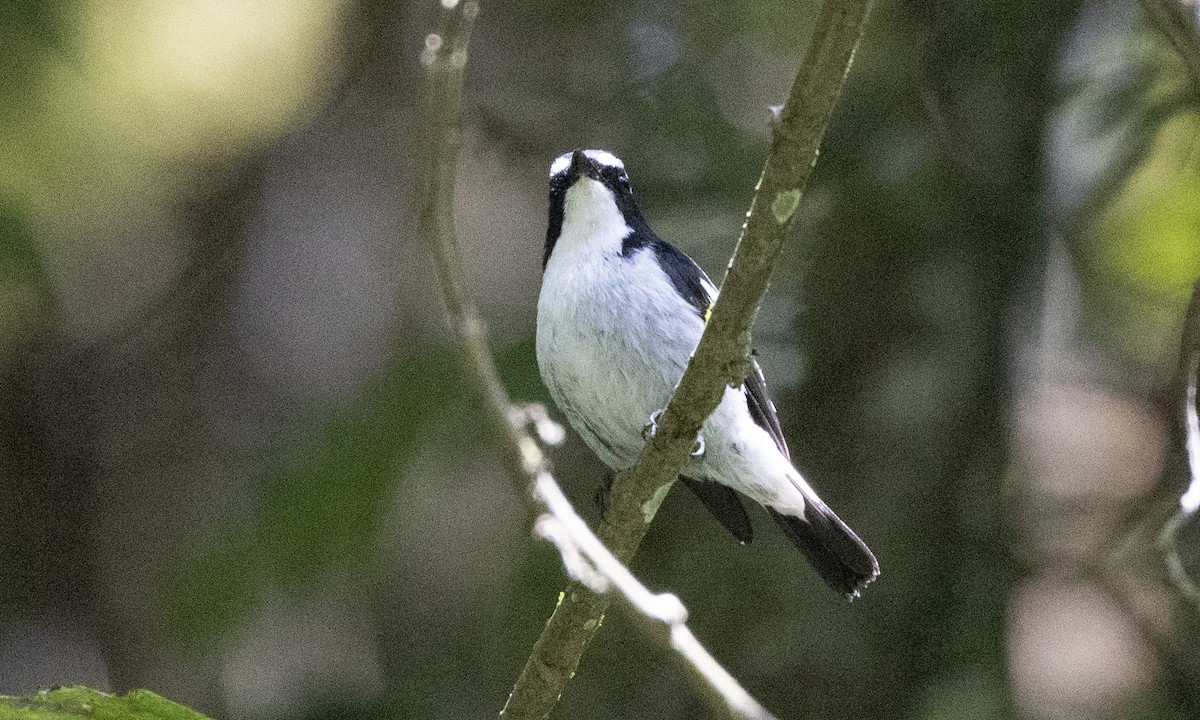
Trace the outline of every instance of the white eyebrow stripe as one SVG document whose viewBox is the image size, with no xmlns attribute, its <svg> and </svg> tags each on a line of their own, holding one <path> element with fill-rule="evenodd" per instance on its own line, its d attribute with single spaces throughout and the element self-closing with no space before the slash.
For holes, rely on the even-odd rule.
<svg viewBox="0 0 1200 720">
<path fill-rule="evenodd" d="M 618 168 L 624 170 L 624 163 L 617 157 L 610 152 L 600 149 L 589 149 L 584 151 L 584 154 L 594 161 L 607 166 Z"/>
<path fill-rule="evenodd" d="M 572 152 L 568 152 L 561 155 L 556 158 L 550 167 L 549 175 L 552 177 L 561 173 L 567 170 L 571 162 Z"/>
<path fill-rule="evenodd" d="M 607 151 L 600 149 L 589 149 L 583 151 L 585 155 L 595 162 L 606 166 L 624 170 L 624 164 L 618 157 Z M 570 165 L 573 151 L 562 154 L 555 159 L 550 167 L 549 176 L 553 177 L 566 171 Z"/>
</svg>

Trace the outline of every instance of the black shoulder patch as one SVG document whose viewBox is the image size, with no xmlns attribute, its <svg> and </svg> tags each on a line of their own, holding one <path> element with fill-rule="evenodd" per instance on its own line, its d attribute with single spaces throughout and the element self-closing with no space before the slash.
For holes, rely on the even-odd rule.
<svg viewBox="0 0 1200 720">
<path fill-rule="evenodd" d="M 645 231 L 635 230 L 624 239 L 622 246 L 622 256 L 629 259 L 637 250 L 648 248 L 655 253 L 656 260 L 676 290 L 697 312 L 701 319 L 705 318 L 712 301 L 705 287 L 705 281 L 712 285 L 707 275 L 692 259 L 672 245 Z"/>
<path fill-rule="evenodd" d="M 634 230 L 623 240 L 621 256 L 629 259 L 636 252 L 644 248 L 652 250 L 659 265 L 671 281 L 675 289 L 696 311 L 700 318 L 705 320 L 713 299 L 709 295 L 704 283 L 712 284 L 707 275 L 691 258 L 670 244 L 660 239 L 648 230 Z M 760 366 L 752 357 L 750 374 L 744 379 L 743 388 L 752 419 L 769 434 L 784 456 L 791 458 L 774 405 L 770 399 Z"/>
</svg>

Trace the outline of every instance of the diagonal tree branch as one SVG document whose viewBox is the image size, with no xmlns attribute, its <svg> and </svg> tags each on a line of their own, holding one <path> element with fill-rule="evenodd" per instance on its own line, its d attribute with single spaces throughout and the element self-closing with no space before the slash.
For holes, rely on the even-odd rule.
<svg viewBox="0 0 1200 720">
<path fill-rule="evenodd" d="M 725 716 L 739 720 L 776 720 L 773 716 L 754 698 L 702 646 L 686 625 L 687 611 L 677 597 L 669 593 L 655 595 L 639 582 L 622 562 L 613 556 L 576 513 L 552 477 L 546 472 L 537 481 L 533 490 L 534 499 L 545 506 L 546 512 L 535 522 L 535 532 L 556 545 L 570 574 L 595 594 L 614 593 L 634 611 L 633 616 L 647 635 L 675 652 L 710 705 Z"/>
<path fill-rule="evenodd" d="M 486 422 L 510 476 L 522 492 L 527 491 L 542 513 L 534 524 L 536 533 L 557 545 L 567 571 L 581 587 L 597 597 L 614 594 L 625 602 L 648 635 L 674 651 L 714 709 L 732 718 L 744 720 L 775 720 L 701 645 L 686 626 L 687 611 L 673 594 L 655 595 L 645 588 L 590 530 L 574 510 L 550 474 L 540 447 L 526 429 L 532 424 L 543 442 L 555 444 L 566 434 L 537 406 L 520 408 L 512 404 L 497 374 L 481 317 L 465 288 L 463 265 L 453 219 L 454 174 L 461 134 L 463 77 L 471 28 L 479 10 L 478 0 L 440 0 L 444 10 L 439 31 L 428 35 L 420 59 L 428 71 L 423 121 L 427 151 L 419 226 L 431 248 L 452 331 L 458 341 L 465 372 L 483 402 Z"/>
<path fill-rule="evenodd" d="M 678 475 L 705 419 L 716 408 L 727 386 L 740 384 L 749 370 L 750 331 L 759 304 L 817 158 L 820 145 L 866 25 L 873 0 L 825 0 L 810 46 L 785 105 L 777 116 L 773 142 L 741 236 L 704 335 L 672 399 L 659 420 L 655 436 L 646 445 L 634 467 L 617 475 L 598 534 L 616 557 L 627 564 L 635 552 L 667 491 Z M 570 584 L 539 637 L 501 715 L 512 720 L 547 718 L 577 667 L 585 647 L 602 622 L 608 600 L 576 581 Z"/>
</svg>

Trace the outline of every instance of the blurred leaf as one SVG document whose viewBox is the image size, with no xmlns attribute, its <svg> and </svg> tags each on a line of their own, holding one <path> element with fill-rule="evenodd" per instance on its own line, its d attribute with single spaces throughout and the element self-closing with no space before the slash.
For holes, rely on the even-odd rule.
<svg viewBox="0 0 1200 720">
<path fill-rule="evenodd" d="M 53 310 L 53 297 L 39 252 L 31 234 L 16 209 L 4 198 L 0 196 L 0 366 L 21 346 L 21 338 L 41 323 L 47 322 Z"/>
<path fill-rule="evenodd" d="M 1165 526 L 1160 536 L 1160 545 L 1165 551 L 1170 578 L 1181 595 L 1200 610 L 1200 540 L 1200 525 L 1194 513 L 1179 511 Z"/>
<path fill-rule="evenodd" d="M 37 38 L 46 45 L 58 45 L 63 35 L 64 15 L 76 3 L 59 0 L 6 0 L 0 7 L 0 32 L 7 34 L 22 34 Z"/>
<path fill-rule="evenodd" d="M 18 110 L 12 106 L 36 94 L 38 85 L 34 81 L 44 61 L 51 54 L 64 55 L 68 49 L 66 40 L 72 28 L 70 20 L 74 16 L 76 3 L 62 0 L 5 0 L 0 6 L 0 46 L 6 51 L 0 54 L 0 95 L 7 110 Z"/>
<path fill-rule="evenodd" d="M 147 690 L 132 690 L 121 697 L 80 686 L 44 691 L 26 698 L 0 696 L 0 718 L 7 720 L 70 720 L 74 718 L 94 718 L 98 720 L 205 720 L 205 716 Z"/>
<path fill-rule="evenodd" d="M 1159 126 L 1148 155 L 1114 199 L 1096 219 L 1092 243 L 1092 269 L 1106 278 L 1119 297 L 1115 299 L 1113 312 L 1144 314 L 1143 308 L 1120 309 L 1129 299 L 1130 290 L 1144 301 L 1170 304 L 1172 317 L 1178 312 L 1177 304 L 1191 292 L 1193 278 L 1200 274 L 1200 207 L 1194 200 L 1200 189 L 1200 173 L 1193 162 L 1180 162 L 1195 153 L 1198 117 L 1194 112 L 1175 116 Z"/>
<path fill-rule="evenodd" d="M 31 236 L 18 214 L 17 209 L 10 204 L 6 198 L 0 197 L 0 283 L 16 282 L 41 286 L 45 286 L 45 273 L 39 253 Z"/>
<path fill-rule="evenodd" d="M 996 683 L 994 679 L 984 674 L 973 674 L 965 668 L 962 674 L 936 681 L 924 690 L 921 711 L 917 716 L 923 720 L 955 720 L 968 717 L 977 720 L 1006 717 L 1006 688 Z"/>
<path fill-rule="evenodd" d="M 1173 181 L 1160 182 L 1164 177 L 1160 174 L 1156 181 L 1157 191 L 1125 208 L 1128 212 L 1113 220 L 1103 238 L 1099 259 L 1111 271 L 1155 294 L 1162 293 L 1182 297 L 1190 287 L 1190 281 L 1200 269 L 1200 247 L 1197 243 L 1200 215 L 1193 200 L 1200 189 L 1194 178 L 1177 178 Z"/>
<path fill-rule="evenodd" d="M 1200 15 L 1193 17 L 1189 7 L 1192 3 L 1179 0 L 1141 0 L 1140 4 L 1150 22 L 1167 38 L 1192 77 L 1193 93 L 1200 91 L 1200 39 L 1197 35 L 1197 19 Z"/>
</svg>

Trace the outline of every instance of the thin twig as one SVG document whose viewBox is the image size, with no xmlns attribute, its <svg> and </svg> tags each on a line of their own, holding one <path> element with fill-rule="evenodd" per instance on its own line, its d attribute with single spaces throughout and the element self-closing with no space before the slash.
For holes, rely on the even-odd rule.
<svg viewBox="0 0 1200 720">
<path fill-rule="evenodd" d="M 683 665 L 714 708 L 724 712 L 728 717 L 749 720 L 774 720 L 774 716 L 746 691 L 730 673 L 722 667 L 700 643 L 686 625 L 687 611 L 677 596 L 669 593 L 655 594 L 648 590 L 603 544 L 588 528 L 549 474 L 545 473 L 536 482 L 534 494 L 548 509 L 535 523 L 535 532 L 555 544 L 571 574 L 594 593 L 610 593 L 615 590 L 634 612 L 646 634 L 660 638 L 684 660 Z"/>
<path fill-rule="evenodd" d="M 785 106 L 778 115 L 772 145 L 735 252 L 702 339 L 670 403 L 658 421 L 656 434 L 644 447 L 635 466 L 616 475 L 599 534 L 616 557 L 628 564 L 667 491 L 678 475 L 706 418 L 718 406 L 727 386 L 741 384 L 749 366 L 750 331 L 759 303 L 818 156 L 819 147 L 864 30 L 873 0 L 825 0 L 810 45 Z M 583 650 L 601 624 L 608 600 L 579 583 L 570 584 L 538 639 L 501 715 L 512 720 L 540 720 L 548 716 L 578 665 Z"/>
<path fill-rule="evenodd" d="M 528 436 L 516 415 L 493 362 L 485 327 L 477 308 L 466 291 L 465 275 L 453 217 L 455 171 L 461 136 L 463 78 L 471 29 L 479 10 L 478 1 L 452 2 L 445 1 L 439 30 L 426 36 L 420 59 L 427 69 L 424 121 L 426 155 L 419 227 L 431 248 L 452 332 L 460 344 L 466 377 L 472 382 L 477 393 L 486 400 L 482 406 L 490 432 L 507 440 L 498 444 L 509 475 L 515 479 L 530 477 L 542 467 L 543 459 L 539 447 Z"/>
<path fill-rule="evenodd" d="M 463 265 L 453 219 L 454 174 L 461 134 L 463 77 L 471 28 L 479 9 L 477 0 L 441 0 L 444 10 L 439 31 L 426 37 L 421 59 L 428 71 L 424 113 L 427 153 L 419 228 L 432 251 L 451 327 L 458 342 L 465 371 L 484 403 L 485 418 L 510 476 L 523 493 L 527 491 L 542 512 L 534 525 L 537 533 L 557 545 L 568 573 L 596 595 L 615 593 L 625 601 L 651 637 L 658 637 L 680 659 L 714 708 L 737 720 L 775 720 L 697 641 L 685 624 L 688 612 L 673 594 L 655 595 L 645 588 L 587 527 L 555 482 L 537 442 L 527 431 L 532 425 L 543 443 L 559 443 L 564 433 L 539 406 L 517 407 L 512 403 L 499 378 L 480 315 L 465 288 Z"/>
</svg>

